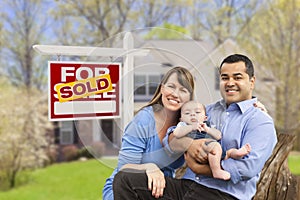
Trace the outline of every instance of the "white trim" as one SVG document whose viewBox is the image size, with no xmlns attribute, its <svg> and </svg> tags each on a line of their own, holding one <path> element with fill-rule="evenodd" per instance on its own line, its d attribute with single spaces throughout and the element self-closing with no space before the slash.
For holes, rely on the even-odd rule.
<svg viewBox="0 0 300 200">
<path fill-rule="evenodd" d="M 95 47 L 75 46 L 71 46 L 51 45 L 33 45 L 33 49 L 35 50 L 42 55 L 54 55 L 61 56 L 59 55 L 73 56 L 71 55 L 78 56 L 121 56 L 127 54 L 128 54 L 136 56 L 146 56 L 149 52 L 149 50 L 143 49 L 132 49 L 128 50 L 121 48 L 113 48 Z"/>
<path fill-rule="evenodd" d="M 100 113 L 105 113 L 116 112 L 116 101 L 98 101 L 100 102 L 94 101 L 73 101 L 69 102 L 64 102 L 62 103 L 58 102 L 54 102 L 54 113 L 55 115 L 74 114 L 87 114 Z"/>
</svg>

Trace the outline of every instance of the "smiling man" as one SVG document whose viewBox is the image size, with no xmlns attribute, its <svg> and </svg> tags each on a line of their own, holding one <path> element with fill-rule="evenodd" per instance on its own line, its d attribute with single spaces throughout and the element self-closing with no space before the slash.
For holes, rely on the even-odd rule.
<svg viewBox="0 0 300 200">
<path fill-rule="evenodd" d="M 273 121 L 268 114 L 253 106 L 258 99 L 252 96 L 255 84 L 254 67 L 250 59 L 246 56 L 238 54 L 234 54 L 227 57 L 223 60 L 219 68 L 220 80 L 220 91 L 223 99 L 213 104 L 207 106 L 208 121 L 223 133 L 221 141 L 222 147 L 226 150 L 232 148 L 239 148 L 248 143 L 253 147 L 250 153 L 240 160 L 230 159 L 221 161 L 222 168 L 230 173 L 231 177 L 229 181 L 218 180 L 211 177 L 207 171 L 207 166 L 196 164 L 192 158 L 191 160 L 189 155 L 186 156 L 186 161 L 189 167 L 183 178 L 198 182 L 197 186 L 192 190 L 198 195 L 194 195 L 188 199 L 191 199 L 206 199 L 250 199 L 256 194 L 256 184 L 259 178 L 260 173 L 263 168 L 266 161 L 271 155 L 277 141 L 276 133 Z M 203 185 L 206 189 L 201 189 Z"/>
</svg>

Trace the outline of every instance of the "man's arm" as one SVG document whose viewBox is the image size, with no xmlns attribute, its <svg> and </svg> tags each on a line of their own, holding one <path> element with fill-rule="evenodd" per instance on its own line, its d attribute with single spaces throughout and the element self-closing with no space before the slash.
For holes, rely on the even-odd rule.
<svg viewBox="0 0 300 200">
<path fill-rule="evenodd" d="M 273 122 L 262 115 L 255 115 L 252 119 L 248 121 L 247 126 L 245 129 L 245 133 L 241 142 L 241 146 L 247 143 L 251 144 L 251 152 L 243 159 L 238 160 L 232 159 L 223 160 L 221 163 L 222 168 L 227 171 L 230 172 L 233 183 L 236 183 L 242 180 L 246 180 L 252 178 L 261 172 L 267 159 L 270 157 L 277 141 L 276 132 Z"/>
</svg>

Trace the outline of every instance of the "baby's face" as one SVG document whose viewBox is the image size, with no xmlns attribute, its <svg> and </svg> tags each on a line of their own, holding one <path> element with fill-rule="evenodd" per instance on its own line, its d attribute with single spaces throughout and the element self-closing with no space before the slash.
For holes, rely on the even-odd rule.
<svg viewBox="0 0 300 200">
<path fill-rule="evenodd" d="M 181 121 L 182 121 L 188 124 L 201 123 L 206 120 L 207 117 L 206 117 L 204 108 L 203 107 L 200 103 L 194 102 L 188 102 L 182 107 L 181 114 Z"/>
</svg>

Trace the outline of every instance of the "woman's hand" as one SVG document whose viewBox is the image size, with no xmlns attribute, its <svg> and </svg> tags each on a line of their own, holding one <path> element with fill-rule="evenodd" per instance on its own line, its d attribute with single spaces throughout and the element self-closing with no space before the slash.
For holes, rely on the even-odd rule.
<svg viewBox="0 0 300 200">
<path fill-rule="evenodd" d="M 151 163 L 147 163 L 146 166 L 146 172 L 148 179 L 148 189 L 152 191 L 152 195 L 156 198 L 162 197 L 165 186 L 165 178 L 163 173 L 155 164 Z"/>
<path fill-rule="evenodd" d="M 268 113 L 268 112 L 265 106 L 259 101 L 258 101 L 252 105 L 254 105 L 254 107 L 256 107 L 267 113 Z"/>
<path fill-rule="evenodd" d="M 210 148 L 204 143 L 209 141 L 212 139 L 196 139 L 198 140 L 193 140 L 191 144 L 187 150 L 187 151 L 192 158 L 198 162 L 202 163 L 203 164 L 208 163 L 208 153 L 210 153 L 215 154 L 215 153 L 212 148 Z"/>
</svg>

